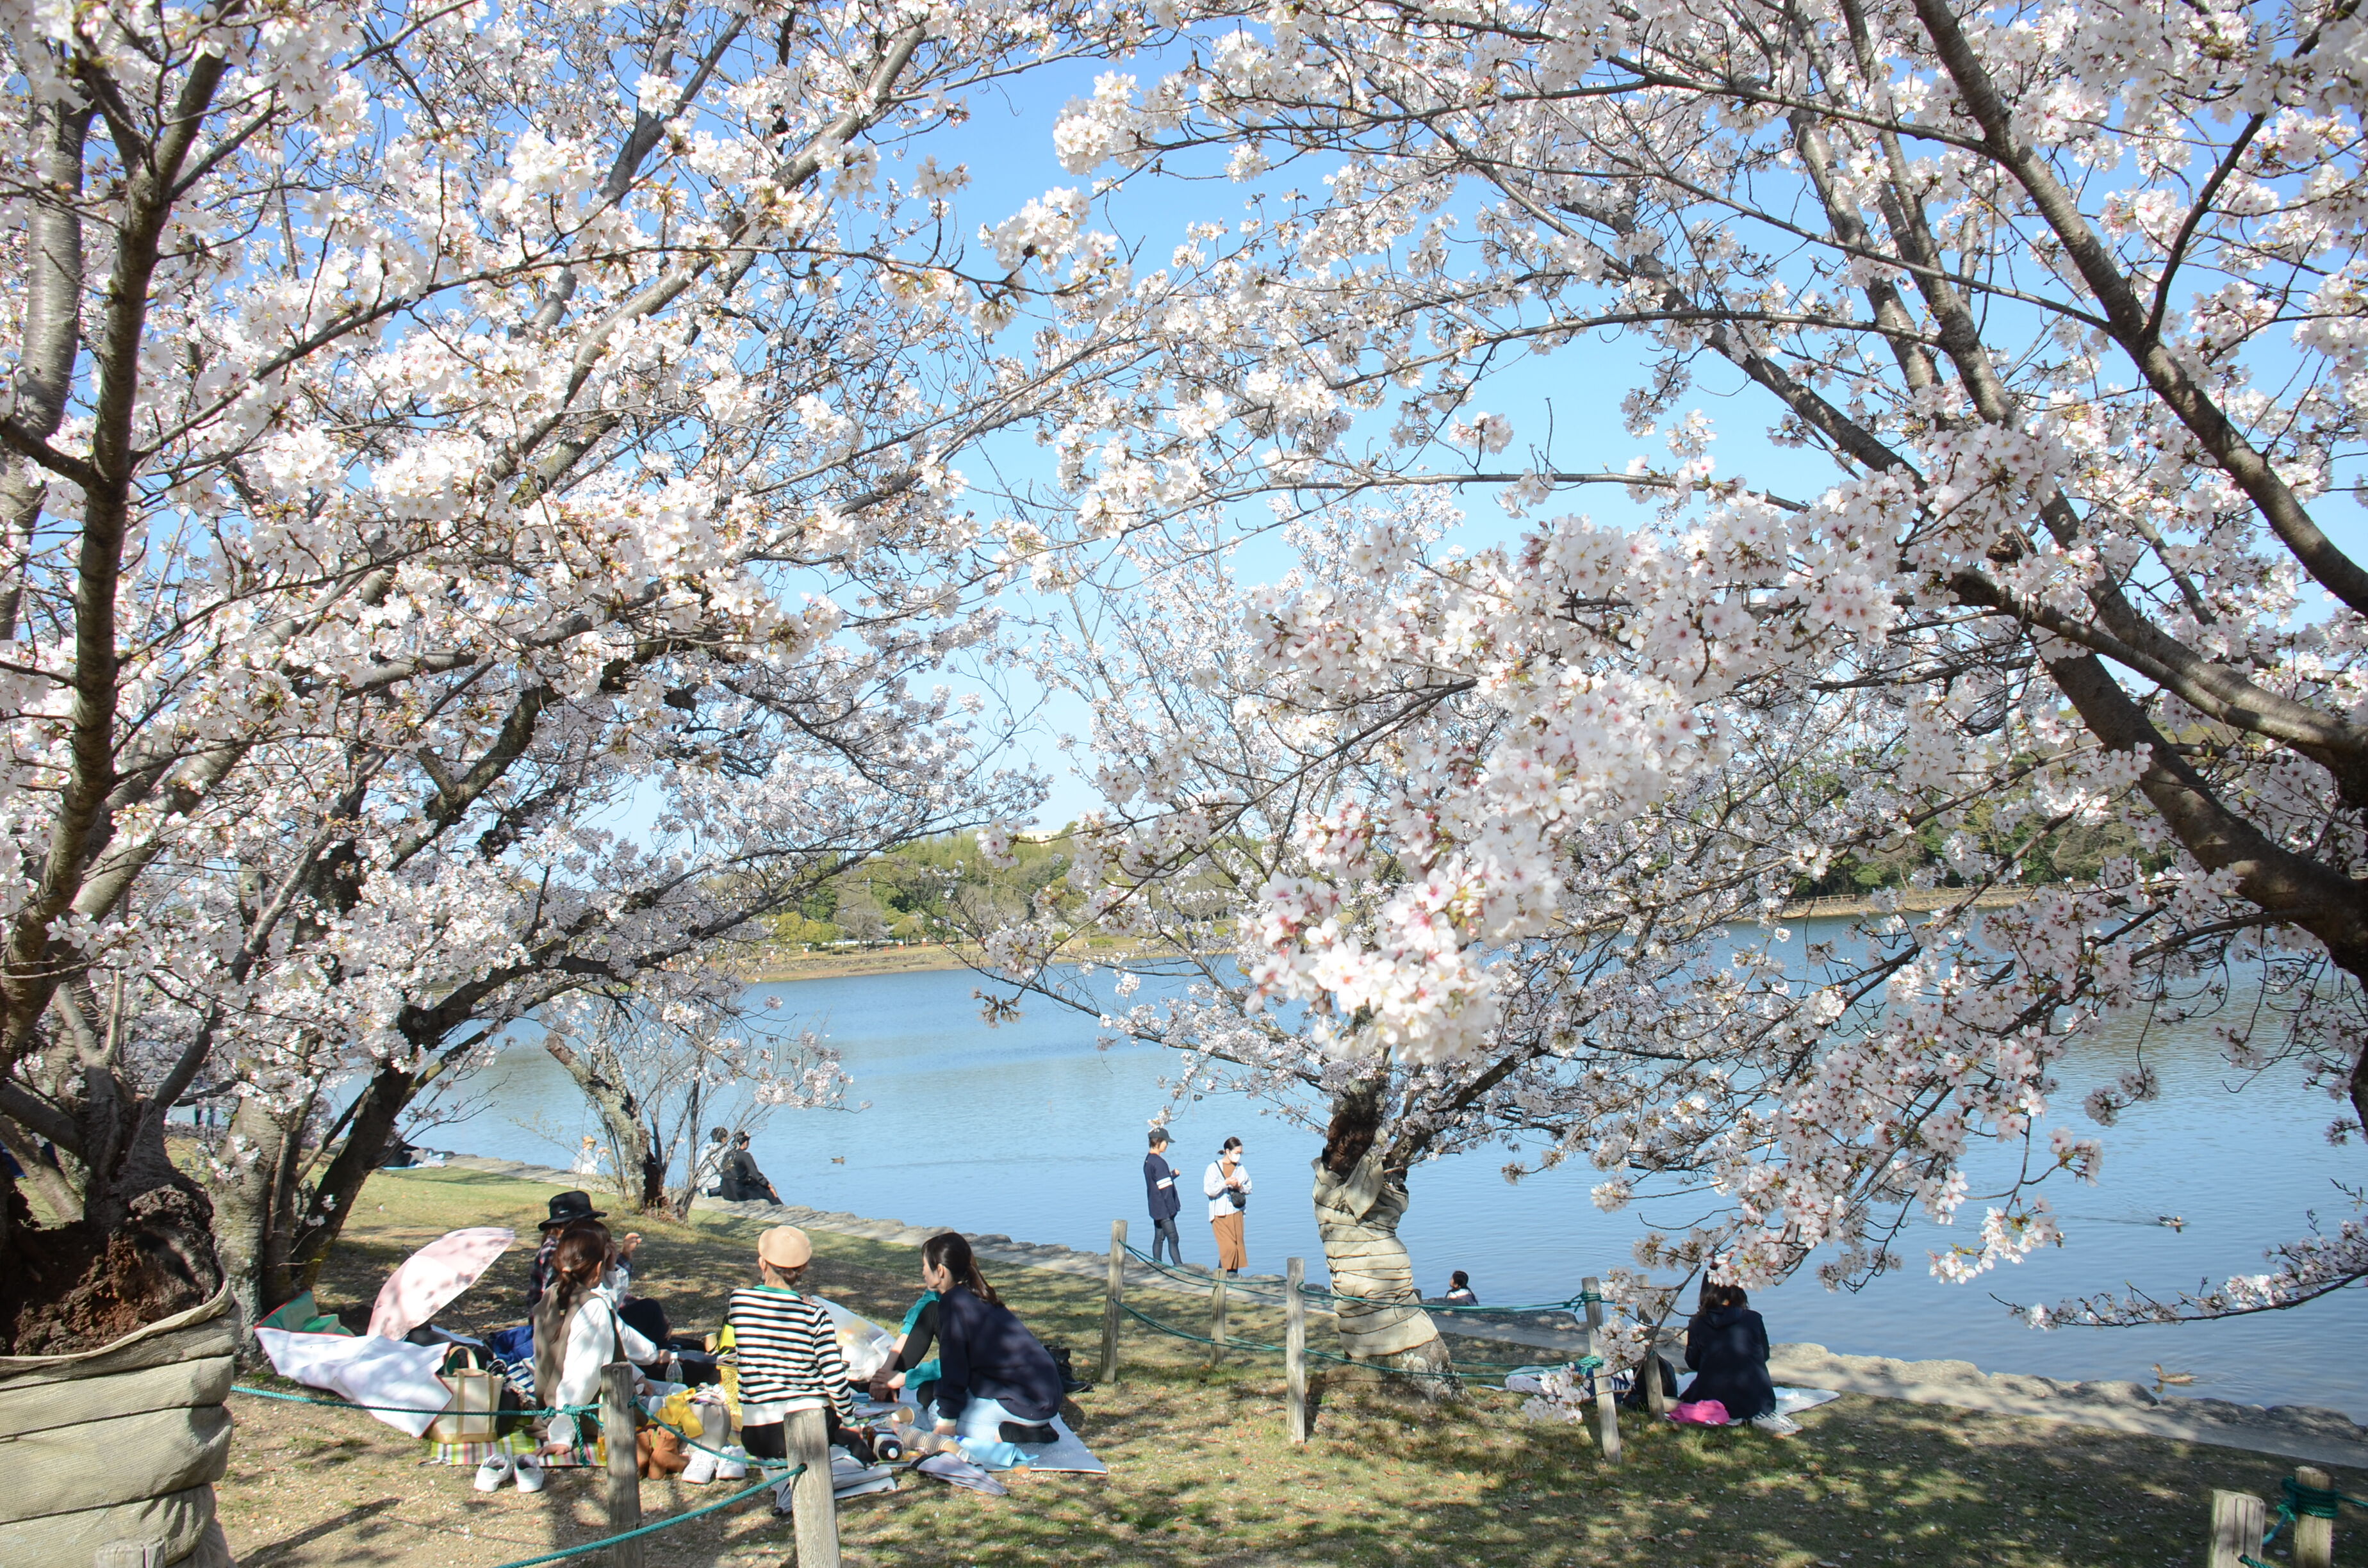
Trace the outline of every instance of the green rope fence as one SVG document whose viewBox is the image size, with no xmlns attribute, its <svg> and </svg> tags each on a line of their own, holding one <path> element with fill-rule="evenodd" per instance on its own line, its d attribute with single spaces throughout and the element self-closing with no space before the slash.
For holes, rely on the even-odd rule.
<svg viewBox="0 0 2368 1568">
<path fill-rule="evenodd" d="M 439 1415 L 451 1413 L 449 1405 L 431 1410 L 422 1408 L 364 1404 L 340 1399 L 324 1398 L 243 1385 L 233 1384 L 231 1392 L 252 1396 L 286 1402 L 384 1414 Z M 504 1416 L 537 1416 L 541 1415 L 597 1414 L 601 1408 L 598 1403 L 555 1407 L 517 1407 L 471 1414 L 487 1414 Z"/>
<path fill-rule="evenodd" d="M 501 1564 L 496 1568 L 536 1568 L 540 1565 L 587 1555 L 623 1542 L 644 1537 L 735 1505 L 762 1491 L 778 1487 L 803 1473 L 806 1467 L 801 1463 L 781 1475 L 770 1474 L 732 1496 L 668 1517 L 637 1528 L 552 1552 Z"/>
<path fill-rule="evenodd" d="M 761 1479 L 734 1494 L 630 1530 L 552 1552 L 497 1565 L 501 1568 L 529 1568 L 592 1554 L 623 1542 L 644 1537 L 735 1505 L 762 1491 L 779 1487 L 805 1472 L 803 1463 L 777 1471 L 786 1460 L 746 1460 L 749 1466 L 766 1472 Z M 425 1411 L 416 1408 L 366 1404 L 233 1384 L 232 1392 L 291 1403 L 375 1413 L 444 1415 L 450 1410 Z M 505 1411 L 491 1413 L 504 1416 L 598 1413 L 598 1404 Z M 685 1443 L 722 1458 L 724 1451 L 699 1442 L 670 1423 L 653 1416 L 653 1423 L 673 1433 Z"/>
<path fill-rule="evenodd" d="M 1387 1367 L 1309 1346 L 1303 1351 L 1308 1358 L 1348 1366 L 1358 1366 L 1404 1376 L 1453 1377 L 1491 1372 L 1500 1375 L 1521 1369 L 1523 1363 L 1454 1362 L 1444 1370 Z M 1222 1341 L 1168 1324 L 1122 1301 L 1119 1303 L 1121 1312 L 1158 1333 L 1192 1343 L 1224 1349 L 1287 1356 L 1283 1346 L 1229 1336 Z M 1600 1357 L 1586 1356 L 1564 1364 L 1576 1369 L 1592 1371 L 1605 1365 Z"/>
<path fill-rule="evenodd" d="M 2282 1533 L 2305 1517 L 2331 1520 L 2338 1517 L 2342 1504 L 2368 1511 L 2368 1501 L 2335 1490 L 2306 1486 L 2291 1476 L 2281 1479 L 2282 1496 L 2275 1506 L 2277 1519 L 2264 1533 L 2260 1550 L 2267 1551 Z M 2248 1554 L 2238 1553 L 2238 1562 L 2249 1568 L 2278 1568 Z"/>
<path fill-rule="evenodd" d="M 1373 1307 L 1417 1307 L 1431 1314 L 1471 1313 L 1546 1313 L 1576 1311 L 1588 1304 L 1607 1301 L 1601 1294 L 1584 1291 L 1558 1301 L 1517 1305 L 1463 1304 L 1344 1295 L 1322 1287 L 1302 1286 L 1302 1296 L 1307 1300 Z M 1168 1266 L 1126 1243 L 1125 1253 L 1167 1278 L 1203 1290 L 1216 1278 L 1212 1275 L 1197 1275 Z M 1227 1290 L 1268 1304 L 1281 1304 L 1283 1299 L 1277 1287 L 1226 1280 Z"/>
</svg>

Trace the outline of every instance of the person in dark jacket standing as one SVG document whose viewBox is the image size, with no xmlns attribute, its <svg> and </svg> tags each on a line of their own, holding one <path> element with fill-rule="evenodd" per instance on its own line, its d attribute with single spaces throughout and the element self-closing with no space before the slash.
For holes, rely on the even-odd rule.
<svg viewBox="0 0 2368 1568">
<path fill-rule="evenodd" d="M 1725 1406 L 1732 1422 L 1749 1422 L 1776 1436 L 1788 1436 L 1799 1429 L 1797 1424 L 1778 1414 L 1773 1386 L 1767 1367 L 1770 1347 L 1763 1318 L 1749 1307 L 1747 1294 L 1739 1286 L 1713 1282 L 1702 1287 L 1700 1309 L 1688 1324 L 1685 1360 L 1698 1373 L 1682 1395 L 1687 1402 L 1717 1401 Z"/>
<path fill-rule="evenodd" d="M 1180 1239 L 1176 1219 L 1180 1211 L 1180 1199 L 1176 1189 L 1177 1174 L 1164 1157 L 1170 1142 L 1164 1129 L 1153 1129 L 1149 1135 L 1151 1148 L 1143 1165 L 1150 1215 L 1155 1227 L 1154 1244 L 1150 1254 L 1156 1263 L 1159 1258 L 1163 1243 L 1167 1246 L 1172 1264 L 1181 1267 Z"/>
<path fill-rule="evenodd" d="M 949 1232 L 930 1237 L 921 1249 L 924 1288 L 939 1292 L 937 1332 L 939 1367 L 935 1403 L 935 1434 L 973 1445 L 996 1443 L 1042 1444 L 1055 1441 L 1058 1435 L 1050 1424 L 1064 1393 L 1058 1368 L 1042 1344 L 998 1298 L 980 1271 L 969 1244 L 960 1233 Z"/>
</svg>

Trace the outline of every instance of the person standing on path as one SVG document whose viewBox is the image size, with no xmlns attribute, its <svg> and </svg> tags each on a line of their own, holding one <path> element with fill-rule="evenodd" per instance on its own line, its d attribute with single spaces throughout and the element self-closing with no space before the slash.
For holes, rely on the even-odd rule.
<svg viewBox="0 0 2368 1568">
<path fill-rule="evenodd" d="M 1170 1142 L 1164 1129 L 1154 1128 L 1149 1134 L 1150 1149 L 1144 1165 L 1149 1214 L 1156 1229 L 1151 1255 L 1156 1264 L 1164 1243 L 1173 1265 L 1182 1267 L 1177 1218 L 1180 1211 L 1180 1197 L 1176 1190 L 1177 1175 L 1164 1156 Z"/>
<path fill-rule="evenodd" d="M 1211 1164 L 1204 1175 L 1204 1195 L 1210 1201 L 1210 1221 L 1218 1250 L 1220 1271 L 1237 1276 L 1247 1265 L 1243 1214 L 1252 1187 L 1244 1163 L 1242 1141 L 1237 1137 L 1227 1138 L 1218 1159 Z"/>
</svg>

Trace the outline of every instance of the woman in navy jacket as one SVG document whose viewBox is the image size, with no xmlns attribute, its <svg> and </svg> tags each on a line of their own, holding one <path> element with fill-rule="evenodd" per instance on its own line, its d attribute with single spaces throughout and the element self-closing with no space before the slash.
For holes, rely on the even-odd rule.
<svg viewBox="0 0 2368 1568">
<path fill-rule="evenodd" d="M 1688 1324 L 1685 1362 L 1698 1373 L 1682 1396 L 1689 1402 L 1716 1400 L 1725 1407 L 1730 1421 L 1738 1423 L 1776 1415 L 1776 1397 L 1767 1368 L 1770 1346 L 1761 1315 L 1748 1307 L 1747 1292 L 1733 1284 L 1705 1283 L 1701 1290 L 1701 1308 Z"/>
<path fill-rule="evenodd" d="M 937 1337 L 940 1370 L 936 1388 L 936 1432 L 973 1442 L 1050 1443 L 1058 1436 L 1050 1426 L 1064 1392 L 1059 1371 L 1047 1349 L 999 1300 L 980 1272 L 965 1237 L 951 1232 L 930 1237 L 923 1245 L 923 1283 L 939 1291 Z"/>
</svg>

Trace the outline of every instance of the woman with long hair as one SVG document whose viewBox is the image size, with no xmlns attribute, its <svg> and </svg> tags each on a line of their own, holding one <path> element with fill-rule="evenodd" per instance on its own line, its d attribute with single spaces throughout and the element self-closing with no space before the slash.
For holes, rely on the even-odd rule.
<svg viewBox="0 0 2368 1568">
<path fill-rule="evenodd" d="M 1790 1436 L 1798 1425 L 1778 1413 L 1774 1390 L 1767 1367 L 1770 1347 L 1763 1318 L 1749 1307 L 1748 1295 L 1739 1286 L 1710 1280 L 1702 1287 L 1698 1310 L 1687 1327 L 1685 1359 L 1697 1374 L 1683 1394 L 1688 1402 L 1717 1401 L 1726 1408 L 1730 1422 L 1749 1422 L 1777 1436 Z"/>
<path fill-rule="evenodd" d="M 938 1374 L 934 1432 L 976 1448 L 996 1443 L 1042 1444 L 1058 1440 L 1051 1423 L 1064 1392 L 1058 1369 L 1042 1343 L 1000 1300 L 981 1271 L 969 1243 L 960 1233 L 949 1232 L 930 1237 L 922 1247 L 922 1282 L 937 1294 Z"/>
<path fill-rule="evenodd" d="M 565 1407 L 596 1405 L 600 1400 L 602 1369 L 615 1359 L 640 1364 L 658 1360 L 662 1352 L 620 1315 L 615 1301 L 602 1283 L 611 1262 L 613 1246 L 608 1228 L 597 1221 L 576 1221 L 564 1229 L 552 1256 L 552 1281 L 532 1312 L 535 1388 L 541 1404 L 562 1411 L 549 1419 L 544 1453 L 585 1464 L 597 1419 L 567 1412 Z"/>
<path fill-rule="evenodd" d="M 1227 1137 L 1217 1158 L 1204 1172 L 1204 1196 L 1210 1200 L 1210 1220 L 1219 1256 L 1219 1269 L 1226 1275 L 1238 1275 L 1247 1265 L 1243 1214 L 1251 1190 L 1251 1181 L 1243 1160 L 1243 1144 L 1239 1137 Z"/>
</svg>

